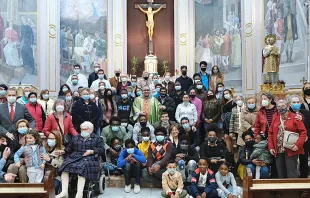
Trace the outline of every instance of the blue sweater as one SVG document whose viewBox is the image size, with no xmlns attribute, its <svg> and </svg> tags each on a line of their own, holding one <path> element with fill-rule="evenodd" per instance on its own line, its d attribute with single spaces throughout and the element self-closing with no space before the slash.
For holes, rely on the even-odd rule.
<svg viewBox="0 0 310 198">
<path fill-rule="evenodd" d="M 128 155 L 127 149 L 123 149 L 125 150 L 122 150 L 120 154 L 117 162 L 117 166 L 118 168 L 122 168 L 124 166 L 128 163 L 125 159 L 129 154 Z M 143 154 L 139 149 L 135 148 L 134 147 L 134 152 L 133 156 L 135 160 L 139 161 L 141 163 L 145 163 L 146 161 L 146 159 Z"/>
<path fill-rule="evenodd" d="M 0 163 L 0 180 L 3 179 L 5 178 L 3 178 L 5 173 L 2 171 L 3 168 L 6 162 L 7 161 L 3 158 L 1 158 Z"/>
</svg>

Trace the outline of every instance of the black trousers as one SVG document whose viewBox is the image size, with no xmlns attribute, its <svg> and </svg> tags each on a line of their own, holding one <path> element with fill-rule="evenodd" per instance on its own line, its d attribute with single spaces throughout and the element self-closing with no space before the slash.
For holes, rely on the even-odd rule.
<svg viewBox="0 0 310 198">
<path fill-rule="evenodd" d="M 308 159 L 310 147 L 310 141 L 308 138 L 307 142 L 304 143 L 304 150 L 305 154 L 303 154 L 299 155 L 300 174 L 300 178 L 308 178 L 309 172 Z"/>
</svg>

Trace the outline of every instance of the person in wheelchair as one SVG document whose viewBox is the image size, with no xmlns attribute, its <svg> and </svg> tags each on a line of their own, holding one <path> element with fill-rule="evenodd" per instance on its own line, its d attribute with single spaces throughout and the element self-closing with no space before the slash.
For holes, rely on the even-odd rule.
<svg viewBox="0 0 310 198">
<path fill-rule="evenodd" d="M 69 173 L 78 175 L 78 179 L 77 188 L 76 198 L 83 198 L 83 193 L 84 187 L 86 180 L 93 181 L 98 179 L 98 173 L 100 173 L 100 158 L 96 157 L 95 155 L 101 156 L 104 155 L 104 146 L 102 138 L 99 137 L 93 133 L 94 129 L 94 126 L 91 122 L 87 121 L 81 124 L 81 134 L 73 137 L 69 145 L 65 150 L 65 152 L 68 156 L 58 170 L 61 174 L 62 188 L 62 192 L 55 198 L 63 198 L 68 197 Z"/>
<path fill-rule="evenodd" d="M 132 139 L 128 139 L 125 141 L 125 145 L 126 149 L 125 149 L 121 152 L 119 157 L 117 163 L 118 168 L 122 168 L 124 173 L 125 181 L 125 192 L 128 193 L 131 191 L 131 180 L 132 172 L 135 177 L 134 193 L 136 194 L 140 192 L 140 180 L 142 168 L 142 164 L 146 163 L 146 159 L 143 154 L 139 149 L 135 147 L 135 141 Z"/>
</svg>

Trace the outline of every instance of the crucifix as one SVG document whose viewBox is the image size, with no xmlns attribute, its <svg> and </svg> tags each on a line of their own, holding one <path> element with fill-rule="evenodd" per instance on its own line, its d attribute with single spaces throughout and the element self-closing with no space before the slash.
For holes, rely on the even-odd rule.
<svg viewBox="0 0 310 198">
<path fill-rule="evenodd" d="M 149 54 L 153 54 L 153 43 L 152 38 L 153 40 L 154 27 L 155 23 L 154 22 L 154 15 L 159 12 L 162 8 L 166 8 L 166 4 L 153 4 L 154 0 L 147 0 L 147 3 L 149 4 L 135 4 L 135 8 L 139 8 L 141 11 L 147 15 L 147 18 L 146 25 L 148 29 L 149 43 Z M 148 10 L 145 10 L 146 9 Z M 156 10 L 153 10 L 154 9 Z"/>
</svg>

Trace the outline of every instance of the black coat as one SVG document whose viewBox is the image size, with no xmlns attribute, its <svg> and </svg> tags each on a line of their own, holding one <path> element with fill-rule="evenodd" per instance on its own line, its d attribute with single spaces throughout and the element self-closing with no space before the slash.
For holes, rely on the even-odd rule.
<svg viewBox="0 0 310 198">
<path fill-rule="evenodd" d="M 184 160 L 186 163 L 187 164 L 190 160 L 194 160 L 194 161 L 198 162 L 199 158 L 198 153 L 195 148 L 195 147 L 189 145 L 188 150 L 187 152 L 182 151 L 179 146 L 176 150 L 176 154 L 185 154 L 185 156 Z"/>
<path fill-rule="evenodd" d="M 94 72 L 90 74 L 88 80 L 88 87 L 90 88 L 93 82 L 94 81 L 98 79 L 99 78 L 96 72 Z M 107 78 L 105 74 L 104 75 L 104 79 L 107 80 Z"/>
<path fill-rule="evenodd" d="M 86 140 L 80 135 L 73 137 L 68 147 L 66 147 L 65 151 L 68 156 L 65 159 L 63 164 L 59 167 L 58 171 L 59 173 L 63 172 L 67 172 L 80 175 L 91 181 L 98 180 L 100 172 L 100 163 L 99 159 L 96 155 L 100 156 L 104 156 L 104 146 L 102 138 L 99 137 L 93 133 L 92 133 L 88 139 Z M 90 155 L 84 157 L 83 154 L 88 150 L 94 150 L 94 154 Z"/>
<path fill-rule="evenodd" d="M 175 114 L 176 108 L 175 101 L 170 97 L 168 96 L 167 95 L 163 101 L 161 97 L 158 98 L 158 100 L 162 105 L 166 107 L 165 111 L 164 109 L 163 111 L 168 113 L 170 120 L 174 120 L 175 118 Z"/>
<path fill-rule="evenodd" d="M 81 100 L 76 101 L 73 106 L 72 109 L 72 119 L 74 127 L 79 133 L 80 131 L 80 125 L 85 121 L 89 121 L 93 124 L 95 128 L 98 126 L 98 117 L 99 111 L 97 106 L 96 103 L 89 101 L 89 104 L 86 104 L 83 99 L 79 99 Z"/>
</svg>

